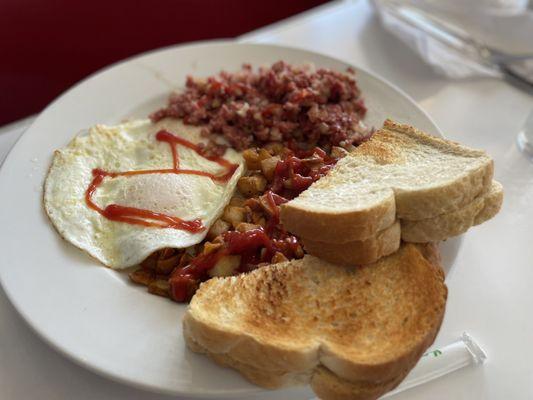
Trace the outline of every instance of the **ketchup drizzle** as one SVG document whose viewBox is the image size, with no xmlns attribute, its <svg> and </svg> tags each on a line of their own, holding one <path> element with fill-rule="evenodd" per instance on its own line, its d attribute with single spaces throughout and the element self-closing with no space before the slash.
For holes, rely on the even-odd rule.
<svg viewBox="0 0 533 400">
<path fill-rule="evenodd" d="M 218 182 L 227 182 L 234 173 L 238 166 L 221 157 L 205 155 L 203 148 L 185 139 L 176 136 L 165 130 L 161 130 L 156 135 L 156 140 L 168 143 L 172 152 L 173 168 L 169 169 L 145 170 L 138 170 L 122 172 L 108 172 L 97 168 L 92 171 L 93 178 L 86 191 L 85 198 L 87 206 L 96 211 L 109 220 L 150 227 L 169 228 L 184 230 L 194 233 L 200 232 L 206 229 L 199 218 L 188 222 L 181 218 L 151 211 L 137 208 L 111 204 L 102 209 L 93 200 L 94 193 L 103 182 L 106 177 L 113 178 L 121 176 L 128 176 L 150 174 L 183 174 L 203 176 Z M 180 169 L 179 164 L 179 156 L 177 150 L 177 145 L 181 145 L 194 151 L 205 159 L 215 162 L 227 170 L 223 175 L 216 175 L 203 171 L 188 169 Z"/>
<path fill-rule="evenodd" d="M 309 150 L 301 150 L 289 144 L 290 153 L 276 164 L 273 180 L 268 190 L 258 199 L 249 199 L 249 207 L 257 207 L 257 200 L 268 216 L 265 226 L 243 232 L 235 231 L 228 231 L 222 235 L 223 246 L 210 253 L 196 255 L 187 266 L 175 268 L 169 277 L 170 295 L 173 300 L 183 302 L 190 300 L 197 289 L 200 282 L 209 278 L 208 271 L 214 267 L 223 257 L 230 255 L 240 255 L 240 264 L 236 272 L 247 272 L 255 268 L 262 263 L 270 263 L 274 255 L 279 252 L 289 259 L 295 258 L 300 245 L 297 238 L 286 231 L 280 223 L 280 205 L 296 197 L 314 182 L 322 177 L 334 166 L 339 159 L 328 155 L 324 150 L 317 147 Z M 306 163 L 320 158 L 323 165 L 316 170 Z"/>
</svg>

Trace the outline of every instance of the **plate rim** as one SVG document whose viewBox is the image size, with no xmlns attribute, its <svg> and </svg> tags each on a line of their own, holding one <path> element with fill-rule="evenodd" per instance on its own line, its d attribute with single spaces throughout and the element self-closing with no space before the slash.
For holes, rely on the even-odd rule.
<svg viewBox="0 0 533 400">
<path fill-rule="evenodd" d="M 444 137 L 439 127 L 431 116 L 405 91 L 381 76 L 369 70 L 341 57 L 337 57 L 300 47 L 266 43 L 242 42 L 230 39 L 212 39 L 195 41 L 161 47 L 133 55 L 100 68 L 74 84 L 53 99 L 38 115 L 13 144 L 0 164 L 0 180 L 6 164 L 12 161 L 13 154 L 20 141 L 33 127 L 37 125 L 47 112 L 65 97 L 88 81 L 114 68 L 147 56 L 168 51 L 177 51 L 192 47 L 205 47 L 214 45 L 225 46 L 245 46 L 292 50 L 306 53 L 336 61 L 352 67 L 357 71 L 361 71 L 376 80 L 388 86 L 411 103 L 427 120 L 431 125 L 435 134 Z M 3 269 L 0 268 L 0 286 L 11 304 L 27 326 L 42 340 L 50 347 L 70 361 L 81 367 L 107 379 L 132 387 L 150 392 L 178 396 L 186 396 L 196 398 L 219 398 L 221 393 L 213 390 L 205 390 L 195 391 L 165 388 L 158 385 L 134 380 L 115 372 L 100 368 L 64 347 L 44 330 L 32 322 L 32 318 L 14 294 L 5 283 Z M 247 389 L 236 389 L 226 392 L 229 396 L 233 395 L 238 396 L 257 394 L 266 390 L 259 387 Z M 40 195 L 38 200 L 42 202 Z"/>
</svg>

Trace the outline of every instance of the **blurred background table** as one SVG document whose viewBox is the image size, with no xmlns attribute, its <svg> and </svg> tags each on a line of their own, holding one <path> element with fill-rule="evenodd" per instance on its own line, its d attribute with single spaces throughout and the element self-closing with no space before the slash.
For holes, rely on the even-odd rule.
<svg viewBox="0 0 533 400">
<path fill-rule="evenodd" d="M 332 2 L 239 37 L 241 41 L 279 44 L 312 50 L 345 60 L 380 75 L 405 91 L 430 114 L 447 137 L 486 150 L 495 158 L 497 179 L 503 183 L 506 193 L 504 208 L 495 220 L 473 230 L 466 236 L 451 275 L 447 279 L 449 294 L 447 313 L 436 344 L 444 344 L 454 340 L 465 330 L 472 334 L 488 353 L 488 361 L 483 367 L 467 368 L 399 395 L 394 399 L 533 399 L 533 345 L 533 319 L 531 315 L 533 292 L 530 288 L 533 279 L 533 167 L 518 150 L 515 143 L 516 135 L 533 105 L 533 98 L 498 80 L 489 78 L 453 81 L 438 75 L 397 39 L 384 31 L 367 0 Z M 171 400 L 177 397 L 154 394 L 110 381 L 78 366 L 54 351 L 31 331 L 0 290 L 0 399 L 70 400 L 107 399 Z M 31 117 L 0 129 L 0 161 L 31 121 Z M 277 399 L 276 393 L 266 393 L 256 398 Z M 44 289 L 38 296 L 47 295 Z"/>
</svg>

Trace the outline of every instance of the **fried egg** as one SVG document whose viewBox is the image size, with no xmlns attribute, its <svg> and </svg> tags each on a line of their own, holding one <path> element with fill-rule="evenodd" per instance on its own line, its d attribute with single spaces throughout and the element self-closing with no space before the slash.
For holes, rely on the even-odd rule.
<svg viewBox="0 0 533 400">
<path fill-rule="evenodd" d="M 138 264 L 153 252 L 165 248 L 186 248 L 203 241 L 209 228 L 221 214 L 233 195 L 237 182 L 244 170 L 242 156 L 232 149 L 227 149 L 222 158 L 239 166 L 226 182 L 217 181 L 205 176 L 169 173 L 155 173 L 124 176 L 106 176 L 92 195 L 92 200 L 101 210 L 112 204 L 146 210 L 189 221 L 199 220 L 205 229 L 199 232 L 166 227 L 144 226 L 110 219 L 88 206 L 86 199 L 86 193 L 94 178 L 93 169 L 112 172 L 174 169 L 174 161 L 170 144 L 156 140 L 156 135 L 161 129 L 195 144 L 206 141 L 200 136 L 200 128 L 186 125 L 180 121 L 167 119 L 154 123 L 148 120 L 138 120 L 115 126 L 96 125 L 85 134 L 77 136 L 64 148 L 56 151 L 44 185 L 44 207 L 51 221 L 62 237 L 111 268 L 121 269 Z M 176 148 L 180 168 L 207 172 L 216 176 L 227 172 L 224 167 L 199 155 L 195 150 L 177 144 Z"/>
</svg>

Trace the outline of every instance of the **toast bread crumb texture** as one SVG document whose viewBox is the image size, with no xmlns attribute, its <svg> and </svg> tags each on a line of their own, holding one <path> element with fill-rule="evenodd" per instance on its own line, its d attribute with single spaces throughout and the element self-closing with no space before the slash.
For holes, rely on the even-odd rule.
<svg viewBox="0 0 533 400">
<path fill-rule="evenodd" d="M 378 232 L 376 236 L 365 240 L 342 243 L 331 243 L 316 241 L 310 239 L 302 238 L 302 242 L 307 252 L 312 255 L 336 264 L 347 265 L 354 265 L 372 263 L 384 256 L 391 254 L 400 247 L 400 239 L 406 242 L 419 243 L 438 242 L 463 233 L 473 226 L 478 225 L 495 216 L 500 209 L 503 201 L 503 187 L 496 181 L 492 181 L 488 190 L 477 197 L 469 204 L 458 210 L 431 218 L 417 221 L 401 220 L 401 229 L 398 222 L 383 230 Z"/>
<path fill-rule="evenodd" d="M 374 134 L 370 140 L 362 144 L 346 157 L 340 160 L 330 173 L 316 182 L 296 198 L 281 206 L 281 221 L 289 231 L 301 237 L 323 242 L 340 243 L 366 239 L 389 226 L 397 218 L 404 220 L 423 220 L 457 210 L 470 203 L 490 186 L 493 174 L 493 162 L 485 152 L 467 148 L 456 143 L 428 135 L 412 127 L 387 120 L 382 128 Z"/>
<path fill-rule="evenodd" d="M 236 369 L 254 383 L 271 388 L 291 383 L 313 382 L 314 389 L 331 385 L 318 377 L 314 379 L 319 367 L 324 368 L 340 380 L 356 384 L 361 382 L 381 384 L 386 392 L 387 383 L 404 376 L 415 364 L 423 352 L 433 341 L 443 317 L 447 293 L 442 270 L 426 260 L 416 246 L 407 243 L 397 252 L 371 265 L 347 268 L 331 264 L 311 256 L 262 268 L 241 276 L 212 279 L 203 283 L 191 302 L 183 321 L 184 335 L 191 349 L 207 354 L 218 362 Z"/>
<path fill-rule="evenodd" d="M 401 220 L 401 232 L 402 240 L 409 242 L 415 242 L 422 243 L 430 241 L 441 241 L 451 237 L 456 236 L 465 232 L 471 227 L 482 223 L 494 217 L 500 209 L 503 202 L 503 189 L 500 183 L 496 181 L 492 181 L 489 190 L 476 198 L 470 203 L 461 209 L 432 218 L 417 221 Z"/>
<path fill-rule="evenodd" d="M 346 265 L 350 265 L 367 264 L 375 262 L 382 257 L 393 253 L 398 250 L 400 245 L 401 231 L 400 223 L 397 221 L 389 227 L 377 233 L 376 237 L 372 237 L 364 240 L 344 243 L 331 243 L 316 241 L 310 239 L 302 238 L 302 242 L 306 251 L 310 254 L 335 264 Z"/>
<path fill-rule="evenodd" d="M 323 366 L 318 367 L 313 375 L 310 383 L 313 390 L 319 398 L 330 400 L 373 400 L 378 398 L 387 392 L 393 389 L 404 379 L 408 372 L 407 371 L 387 381 L 373 382 L 364 381 L 354 382 L 348 381 L 339 377 Z"/>
</svg>

